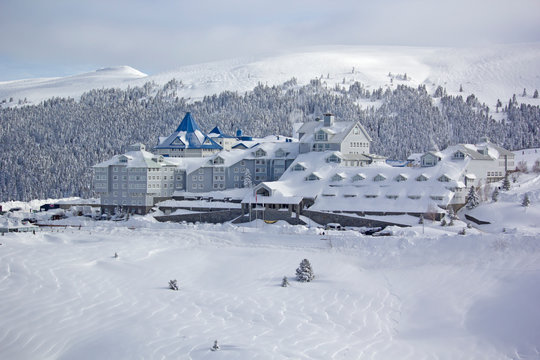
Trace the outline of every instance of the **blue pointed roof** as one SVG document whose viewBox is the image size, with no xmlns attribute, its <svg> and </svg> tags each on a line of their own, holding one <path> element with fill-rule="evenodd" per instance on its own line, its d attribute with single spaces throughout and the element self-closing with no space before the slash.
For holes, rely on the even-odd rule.
<svg viewBox="0 0 540 360">
<path fill-rule="evenodd" d="M 222 147 L 201 131 L 192 116 L 190 112 L 187 112 L 182 121 L 176 130 L 176 131 L 160 142 L 153 149 L 182 149 L 193 148 L 206 149 L 222 149 Z"/>
<path fill-rule="evenodd" d="M 220 138 L 233 138 L 232 136 L 225 134 L 224 134 L 218 126 L 215 126 L 210 132 L 209 134 L 213 137 Z"/>
<path fill-rule="evenodd" d="M 191 133 L 195 132 L 196 130 L 200 130 L 198 126 L 191 115 L 191 113 L 187 112 L 182 121 L 176 130 L 176 132 L 182 132 L 180 131 Z"/>
</svg>

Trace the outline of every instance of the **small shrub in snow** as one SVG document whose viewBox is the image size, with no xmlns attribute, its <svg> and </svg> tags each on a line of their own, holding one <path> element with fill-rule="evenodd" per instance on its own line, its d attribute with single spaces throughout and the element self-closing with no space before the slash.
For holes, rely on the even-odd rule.
<svg viewBox="0 0 540 360">
<path fill-rule="evenodd" d="M 529 193 L 525 193 L 523 197 L 522 204 L 520 204 L 524 207 L 528 207 L 530 204 L 530 200 L 528 194 Z"/>
<path fill-rule="evenodd" d="M 499 197 L 499 192 L 498 188 L 494 188 L 496 189 L 494 190 L 491 197 L 493 202 L 497 202 Z"/>
<path fill-rule="evenodd" d="M 441 221 L 441 225 L 440 223 L 441 226 L 446 226 L 447 224 L 446 220 L 444 217 Z"/>
<path fill-rule="evenodd" d="M 178 283 L 177 285 L 177 281 L 175 278 L 174 280 L 170 280 L 169 283 L 169 289 L 177 291 L 179 290 Z"/>
<path fill-rule="evenodd" d="M 457 233 L 460 235 L 465 235 L 466 233 L 466 228 L 464 228 Z"/>
<path fill-rule="evenodd" d="M 220 350 L 220 346 L 219 348 L 218 342 L 219 341 L 215 340 L 214 344 L 211 348 L 212 351 L 215 351 Z"/>
<path fill-rule="evenodd" d="M 506 173 L 503 181 L 502 188 L 502 189 L 506 191 L 510 190 L 511 186 L 511 184 L 508 177 L 508 174 Z"/>
<path fill-rule="evenodd" d="M 284 287 L 288 287 L 290 285 L 286 276 L 284 276 L 282 280 L 281 286 Z"/>
<path fill-rule="evenodd" d="M 423 215 L 420 215 L 419 220 L 418 224 L 419 223 L 420 224 L 424 224 L 424 219 Z"/>
<path fill-rule="evenodd" d="M 454 219 L 452 218 L 450 218 L 450 223 L 449 221 L 448 226 L 454 226 Z"/>
<path fill-rule="evenodd" d="M 309 282 L 313 280 L 315 276 L 312 268 L 310 263 L 307 259 L 303 259 L 296 271 L 297 280 L 301 282 Z"/>
</svg>

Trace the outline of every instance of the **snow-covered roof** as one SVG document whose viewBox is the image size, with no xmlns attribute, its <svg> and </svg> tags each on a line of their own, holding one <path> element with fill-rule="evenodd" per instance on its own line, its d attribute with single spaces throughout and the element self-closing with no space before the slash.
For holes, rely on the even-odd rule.
<svg viewBox="0 0 540 360">
<path fill-rule="evenodd" d="M 350 131 L 356 126 L 357 126 L 370 142 L 371 138 L 363 126 L 357 121 L 335 121 L 331 126 L 324 126 L 324 121 L 309 121 L 311 122 L 306 122 L 296 131 L 300 134 L 303 133 L 304 135 L 299 141 L 303 143 L 311 143 L 314 139 L 314 134 L 322 130 L 329 135 L 327 143 L 336 143 L 341 142 Z"/>
<path fill-rule="evenodd" d="M 327 163 L 325 160 L 331 152 L 311 152 L 298 155 L 295 164 L 299 163 L 306 167 L 305 171 L 293 171 L 291 167 L 283 174 L 279 181 L 271 183 L 284 195 L 299 196 L 315 199 L 314 210 L 374 211 L 388 211 L 388 209 L 397 209 L 405 211 L 425 212 L 430 204 L 446 205 L 450 199 L 449 194 L 454 194 L 446 188 L 463 188 L 461 180 L 465 169 L 466 162 L 445 161 L 439 162 L 436 166 L 428 168 L 406 167 L 399 168 L 390 166 L 384 163 L 376 163 L 362 167 L 361 174 L 358 167 L 349 167 L 334 163 Z M 321 178 L 317 181 L 305 181 L 306 177 L 314 173 Z M 442 182 L 437 180 L 443 174 L 449 177 L 450 182 Z M 332 179 L 337 174 L 343 177 L 342 181 L 337 182 Z M 373 181 L 379 174 L 386 181 Z M 416 181 L 419 176 L 424 176 L 427 180 L 422 182 Z M 398 177 L 404 181 L 390 181 Z M 358 181 L 359 176 L 365 180 Z M 443 200 L 438 199 L 443 196 Z"/>
<path fill-rule="evenodd" d="M 141 149 L 137 151 L 128 151 L 127 153 L 113 156 L 112 158 L 103 162 L 93 166 L 93 168 L 104 168 L 113 165 L 121 165 L 132 168 L 159 168 L 165 166 L 178 166 L 178 160 L 164 157 L 160 155 L 156 155 Z"/>
</svg>

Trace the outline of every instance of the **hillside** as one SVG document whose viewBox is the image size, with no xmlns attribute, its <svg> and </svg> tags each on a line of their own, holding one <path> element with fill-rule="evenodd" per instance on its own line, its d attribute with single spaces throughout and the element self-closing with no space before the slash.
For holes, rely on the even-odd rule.
<svg viewBox="0 0 540 360">
<path fill-rule="evenodd" d="M 146 82 L 154 82 L 161 86 L 174 78 L 182 82 L 183 86 L 178 92 L 178 96 L 196 101 L 207 95 L 217 94 L 227 90 L 243 92 L 253 89 L 257 84 L 278 85 L 293 77 L 297 78 L 299 85 L 304 85 L 314 78 L 321 78 L 330 88 L 336 84 L 349 85 L 357 81 L 365 84 L 367 88 L 392 87 L 403 84 L 415 87 L 423 83 L 431 94 L 437 86 L 445 87 L 450 95 L 458 94 L 462 84 L 464 96 L 474 93 L 480 101 L 494 109 L 497 99 L 506 102 L 514 94 L 521 96 L 525 87 L 528 96 L 519 99 L 521 103 L 540 104 L 540 99 L 531 99 L 535 89 L 540 89 L 540 74 L 538 68 L 540 61 L 540 43 L 515 45 L 503 45 L 480 48 L 443 48 L 360 46 L 314 48 L 263 58 L 243 58 L 181 67 L 168 72 L 148 76 L 136 70 L 126 66 L 61 78 L 34 79 L 0 82 L 0 101 L 13 98 L 13 102 L 3 104 L 7 106 L 17 104 L 19 99 L 35 104 L 53 96 L 78 98 L 81 94 L 92 89 L 115 87 L 141 86 Z"/>
</svg>

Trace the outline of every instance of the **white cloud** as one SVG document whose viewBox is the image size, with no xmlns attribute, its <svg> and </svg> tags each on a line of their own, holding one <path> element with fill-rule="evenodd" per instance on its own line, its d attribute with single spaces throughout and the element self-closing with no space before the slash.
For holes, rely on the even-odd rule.
<svg viewBox="0 0 540 360">
<path fill-rule="evenodd" d="M 362 44 L 452 46 L 507 42 L 521 42 L 540 41 L 540 2 L 536 0 L 516 0 L 510 3 L 499 0 L 456 0 L 449 2 L 422 0 L 338 1 L 332 2 L 320 0 L 276 0 L 272 2 L 257 2 L 242 0 L 218 1 L 211 0 L 193 1 L 162 0 L 151 2 L 140 0 L 103 1 L 78 1 L 56 0 L 41 2 L 26 0 L 4 0 L 0 10 L 0 32 L 4 35 L 0 59 L 8 57 L 23 62 L 40 62 L 69 67 L 91 64 L 102 66 L 126 64 L 150 73 L 170 69 L 180 65 L 305 46 L 329 44 Z"/>
</svg>

